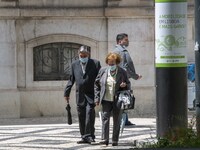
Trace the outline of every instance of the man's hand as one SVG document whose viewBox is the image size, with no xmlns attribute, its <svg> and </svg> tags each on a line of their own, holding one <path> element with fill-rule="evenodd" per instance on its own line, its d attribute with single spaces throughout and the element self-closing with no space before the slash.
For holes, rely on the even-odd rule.
<svg viewBox="0 0 200 150">
<path fill-rule="evenodd" d="M 136 80 L 140 80 L 142 77 L 142 75 L 138 74 L 138 79 Z"/>
<path fill-rule="evenodd" d="M 69 103 L 69 99 L 71 98 L 67 97 L 64 97 L 67 103 Z"/>
</svg>

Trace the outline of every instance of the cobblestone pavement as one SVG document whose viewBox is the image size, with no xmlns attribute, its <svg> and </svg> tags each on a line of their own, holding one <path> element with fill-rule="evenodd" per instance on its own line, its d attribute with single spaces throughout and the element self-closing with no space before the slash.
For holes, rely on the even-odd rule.
<svg viewBox="0 0 200 150">
<path fill-rule="evenodd" d="M 0 150 L 16 150 L 20 149 L 25 150 L 79 150 L 114 149 L 127 149 L 134 148 L 134 141 L 137 140 L 137 142 L 144 141 L 152 140 L 155 136 L 156 132 L 156 123 L 155 118 L 130 118 L 130 121 L 137 125 L 134 126 L 125 127 L 124 131 L 119 141 L 119 146 L 113 147 L 109 143 L 108 147 L 96 144 L 92 145 L 86 144 L 78 144 L 76 143 L 80 138 L 78 122 L 75 118 L 72 125 L 68 125 L 66 122 L 67 118 L 63 117 L 55 117 L 53 118 L 37 118 L 15 119 L 0 119 Z M 96 143 L 100 142 L 101 128 L 101 124 L 99 118 L 96 118 L 95 129 L 96 127 Z M 112 132 L 112 128 L 110 131 Z M 112 135 L 112 133 L 109 134 Z"/>
</svg>

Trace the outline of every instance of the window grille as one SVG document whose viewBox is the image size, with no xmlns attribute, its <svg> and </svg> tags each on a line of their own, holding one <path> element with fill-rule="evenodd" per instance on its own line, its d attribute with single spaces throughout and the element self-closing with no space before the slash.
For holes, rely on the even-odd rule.
<svg viewBox="0 0 200 150">
<path fill-rule="evenodd" d="M 38 46 L 33 48 L 33 53 L 34 73 L 34 81 L 41 81 L 60 80 L 67 80 L 69 79 L 71 63 L 75 60 L 78 59 L 78 50 L 81 45 L 82 44 L 72 43 L 61 42 L 57 43 L 51 43 Z"/>
</svg>

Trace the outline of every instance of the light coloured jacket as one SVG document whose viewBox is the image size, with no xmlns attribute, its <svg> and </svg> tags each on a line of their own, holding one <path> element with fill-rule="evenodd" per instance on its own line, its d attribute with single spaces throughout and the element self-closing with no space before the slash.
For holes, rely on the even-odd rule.
<svg viewBox="0 0 200 150">
<path fill-rule="evenodd" d="M 122 46 L 121 45 L 117 45 L 116 44 L 115 49 L 116 50 L 112 51 L 120 55 L 122 59 L 121 64 L 120 62 L 119 66 L 126 70 L 127 74 L 128 74 L 128 78 L 132 78 L 136 80 L 139 78 L 139 75 L 137 74 L 136 73 L 134 65 L 131 57 L 130 56 L 129 52 Z"/>
<path fill-rule="evenodd" d="M 96 78 L 94 86 L 95 96 L 95 102 L 97 102 L 101 104 L 102 101 L 104 97 L 106 90 L 106 84 L 108 73 L 108 67 L 105 67 L 101 69 L 100 70 Z M 128 90 L 132 89 L 130 87 L 130 82 L 127 76 L 127 75 L 126 71 L 122 68 L 118 66 L 118 71 L 116 76 L 115 93 L 115 97 L 117 96 L 118 91 L 124 90 Z M 120 85 L 122 82 L 126 82 L 127 86 L 125 88 L 121 88 Z M 114 99 L 114 100 L 115 101 L 117 99 Z"/>
</svg>

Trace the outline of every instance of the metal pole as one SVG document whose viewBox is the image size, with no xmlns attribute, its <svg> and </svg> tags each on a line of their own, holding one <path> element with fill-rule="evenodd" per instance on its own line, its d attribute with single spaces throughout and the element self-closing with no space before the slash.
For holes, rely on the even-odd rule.
<svg viewBox="0 0 200 150">
<path fill-rule="evenodd" d="M 200 0 L 195 0 L 195 67 L 196 65 L 195 70 L 195 80 L 196 96 L 196 126 L 198 135 L 200 136 L 200 46 L 199 48 L 200 40 L 200 13 L 199 15 L 200 11 Z"/>
<path fill-rule="evenodd" d="M 187 128 L 187 29 L 187 0 L 155 0 L 155 16 L 156 32 L 155 36 L 156 42 L 155 41 L 156 61 L 156 91 L 157 113 L 157 133 L 158 137 L 165 137 L 172 129 L 181 128 Z"/>
</svg>

